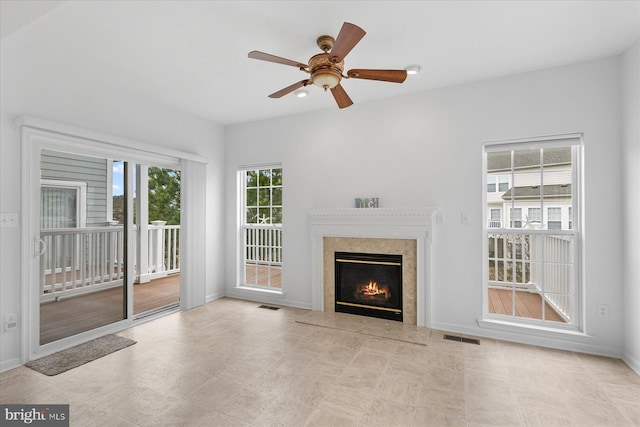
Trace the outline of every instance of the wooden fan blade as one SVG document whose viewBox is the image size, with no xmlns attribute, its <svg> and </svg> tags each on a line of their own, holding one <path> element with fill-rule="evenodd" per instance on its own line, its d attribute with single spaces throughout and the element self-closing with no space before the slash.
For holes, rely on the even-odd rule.
<svg viewBox="0 0 640 427">
<path fill-rule="evenodd" d="M 354 78 L 365 79 L 400 83 L 404 82 L 407 76 L 407 72 L 404 70 L 383 70 L 361 69 L 352 69 L 347 72 L 347 77 Z"/>
<path fill-rule="evenodd" d="M 351 23 L 345 22 L 342 27 L 335 41 L 331 51 L 329 57 L 332 62 L 338 62 L 342 61 L 358 42 L 363 38 L 366 33 L 363 29 Z"/>
<path fill-rule="evenodd" d="M 279 98 L 301 87 L 305 86 L 310 83 L 310 80 L 303 80 L 301 81 L 296 83 L 278 91 L 268 96 L 271 98 Z"/>
<path fill-rule="evenodd" d="M 308 65 L 298 62 L 284 58 L 258 51 L 249 52 L 248 57 L 254 59 L 277 63 L 285 65 L 288 65 L 300 68 L 308 68 Z"/>
<path fill-rule="evenodd" d="M 331 89 L 332 94 L 338 105 L 340 109 L 348 107 L 353 104 L 353 102 L 340 84 Z"/>
</svg>

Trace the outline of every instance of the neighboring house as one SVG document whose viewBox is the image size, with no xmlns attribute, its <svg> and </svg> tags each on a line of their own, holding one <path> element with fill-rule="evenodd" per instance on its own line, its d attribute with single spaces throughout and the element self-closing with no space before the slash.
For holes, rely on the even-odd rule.
<svg viewBox="0 0 640 427">
<path fill-rule="evenodd" d="M 111 161 L 105 159 L 51 151 L 44 151 L 41 155 L 41 229 L 104 226 L 111 218 Z"/>
<path fill-rule="evenodd" d="M 571 229 L 573 220 L 572 197 L 572 187 L 571 151 L 569 147 L 552 150 L 545 150 L 545 157 L 541 164 L 539 151 L 535 150 L 519 155 L 512 159 L 510 153 L 495 153 L 487 158 L 487 228 L 528 228 Z M 514 165 L 514 173 L 510 173 L 512 161 Z M 545 185 L 540 185 L 543 175 Z"/>
</svg>

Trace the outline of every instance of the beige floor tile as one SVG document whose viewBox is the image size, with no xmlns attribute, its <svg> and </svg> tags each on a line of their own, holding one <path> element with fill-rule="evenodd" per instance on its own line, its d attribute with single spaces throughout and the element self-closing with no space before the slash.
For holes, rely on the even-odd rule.
<svg viewBox="0 0 640 427">
<path fill-rule="evenodd" d="M 428 348 L 426 365 L 429 367 L 439 367 L 462 372 L 465 368 L 465 359 L 462 351 L 456 352 L 452 352 Z"/>
<path fill-rule="evenodd" d="M 243 388 L 226 399 L 224 403 L 217 408 L 218 411 L 228 416 L 250 424 L 254 424 L 264 417 L 266 409 L 273 403 L 273 398 L 261 394 L 247 388 Z"/>
<path fill-rule="evenodd" d="M 572 415 L 577 421 L 580 426 L 589 427 L 614 426 L 618 427 L 629 426 L 633 426 L 630 419 L 621 413 L 614 404 L 604 401 L 587 399 L 577 396 L 569 400 L 568 404 Z"/>
<path fill-rule="evenodd" d="M 442 412 L 445 412 L 457 418 L 466 419 L 466 395 L 464 390 L 430 389 L 423 386 L 416 405 L 420 408 L 424 408 L 437 409 Z"/>
<path fill-rule="evenodd" d="M 69 406 L 69 425 L 72 427 L 90 426 L 95 425 L 98 419 L 100 424 L 105 426 L 122 427 L 133 427 L 137 425 L 121 417 L 116 413 L 106 411 L 94 405 L 92 405 L 78 398 L 74 398 L 68 402 Z"/>
<path fill-rule="evenodd" d="M 271 427 L 275 426 L 284 427 L 295 427 L 304 426 L 311 417 L 314 407 L 303 404 L 298 400 L 293 400 L 286 397 L 282 397 L 273 402 L 260 418 L 252 424 L 261 427 Z"/>
<path fill-rule="evenodd" d="M 470 425 L 476 424 L 485 425 L 512 427 L 524 425 L 524 420 L 516 406 L 507 402 L 503 402 L 499 400 L 489 400 L 481 397 L 469 396 L 467 399 L 467 419 Z"/>
<path fill-rule="evenodd" d="M 250 426 L 248 424 L 218 412 L 205 402 L 186 399 L 181 399 L 172 403 L 163 411 L 155 417 L 140 425 L 152 427 L 153 426 L 204 426 L 239 427 Z"/>
<path fill-rule="evenodd" d="M 308 421 L 305 427 L 354 427 L 358 425 L 364 413 L 364 409 L 362 409 L 351 407 L 342 403 L 340 404 L 328 401 L 322 401 L 314 411 Z"/>
<path fill-rule="evenodd" d="M 515 403 L 511 391 L 511 380 L 504 377 L 494 376 L 491 371 L 482 372 L 474 371 L 468 371 L 466 374 L 466 392 L 469 397 L 490 399 L 491 400 L 497 400 L 509 403 Z"/>
<path fill-rule="evenodd" d="M 385 399 L 374 399 L 366 413 L 362 417 L 361 422 L 366 425 L 375 426 L 411 426 L 413 423 L 417 407 L 389 401 Z"/>
<path fill-rule="evenodd" d="M 344 405 L 355 408 L 359 410 L 366 410 L 369 406 L 373 398 L 374 388 L 368 387 L 353 387 L 349 385 L 336 384 L 332 384 L 330 391 L 325 397 L 326 402 L 337 405 Z"/>
<path fill-rule="evenodd" d="M 195 403 L 206 405 L 213 409 L 217 409 L 223 406 L 227 399 L 236 393 L 240 392 L 243 388 L 241 383 L 222 377 L 212 377 L 199 387 L 195 387 L 191 392 L 184 395 L 184 399 L 187 399 Z"/>
<path fill-rule="evenodd" d="M 390 375 L 384 375 L 381 379 L 380 383 L 375 394 L 375 398 L 379 400 L 386 400 L 399 403 L 402 403 L 412 407 L 417 405 L 418 400 L 422 386 L 422 383 L 420 379 L 411 379 L 406 376 Z"/>
<path fill-rule="evenodd" d="M 632 422 L 635 427 L 640 427 L 640 398 L 639 396 L 635 402 L 626 401 L 614 401 L 613 403 L 620 413 L 624 415 Z"/>
<path fill-rule="evenodd" d="M 419 407 L 416 411 L 413 426 L 418 427 L 467 427 L 467 421 L 463 418 L 457 416 L 440 407 Z"/>
<path fill-rule="evenodd" d="M 450 390 L 464 392 L 465 390 L 465 373 L 459 371 L 436 366 L 430 367 L 430 366 L 425 370 L 425 374 L 423 378 L 423 388 L 434 390 Z"/>
<path fill-rule="evenodd" d="M 295 321 L 308 311 L 286 308 L 276 311 L 258 309 L 256 303 L 224 298 L 187 312 L 176 313 L 131 328 L 120 334 L 137 340 L 137 344 L 52 378 L 23 367 L 0 374 L 0 403 L 69 403 L 73 426 L 95 425 L 92 421 L 99 418 L 103 425 L 202 425 L 241 426 L 245 425 L 342 426 L 468 425 L 473 426 L 640 426 L 640 378 L 620 360 L 484 339 L 479 346 L 443 340 L 443 331 L 420 331 L 429 345 L 423 346 L 324 327 L 305 325 Z M 367 318 L 349 317 L 350 326 L 366 330 Z"/>
</svg>

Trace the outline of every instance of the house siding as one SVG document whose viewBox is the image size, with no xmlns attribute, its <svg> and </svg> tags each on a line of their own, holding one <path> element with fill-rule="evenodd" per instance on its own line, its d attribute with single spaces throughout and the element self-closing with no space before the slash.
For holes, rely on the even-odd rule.
<svg viewBox="0 0 640 427">
<path fill-rule="evenodd" d="M 107 199 L 109 192 L 107 186 L 108 170 L 107 172 L 108 163 L 107 159 L 97 158 L 44 150 L 41 155 L 41 179 L 72 181 L 83 182 L 87 184 L 87 196 L 86 219 L 87 226 L 103 226 L 107 220 Z"/>
</svg>

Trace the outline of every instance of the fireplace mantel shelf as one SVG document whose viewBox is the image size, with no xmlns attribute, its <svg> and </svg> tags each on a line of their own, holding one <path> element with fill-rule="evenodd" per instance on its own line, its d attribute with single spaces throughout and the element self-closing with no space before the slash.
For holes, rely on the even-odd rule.
<svg viewBox="0 0 640 427">
<path fill-rule="evenodd" d="M 369 223 L 402 224 L 431 224 L 433 216 L 438 210 L 437 208 L 424 207 L 426 208 L 347 208 L 325 209 L 313 209 L 308 211 L 312 224 L 333 224 L 359 222 L 364 224 Z"/>
</svg>

